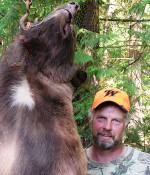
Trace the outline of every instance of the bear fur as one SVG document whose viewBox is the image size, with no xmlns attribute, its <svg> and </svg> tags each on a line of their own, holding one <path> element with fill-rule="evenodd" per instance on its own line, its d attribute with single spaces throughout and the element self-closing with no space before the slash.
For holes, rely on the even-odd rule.
<svg viewBox="0 0 150 175">
<path fill-rule="evenodd" d="M 0 175 L 86 175 L 86 157 L 83 150 L 79 136 L 77 132 L 76 124 L 73 118 L 73 110 L 72 103 L 73 91 L 72 84 L 75 84 L 76 80 L 78 81 L 78 85 L 86 79 L 86 74 L 78 69 L 74 64 L 73 61 L 75 45 L 75 35 L 71 23 L 73 13 L 77 7 L 75 3 L 70 3 L 56 10 L 45 18 L 41 22 L 34 24 L 27 30 L 23 30 L 7 50 L 0 65 L 0 161 Z"/>
</svg>

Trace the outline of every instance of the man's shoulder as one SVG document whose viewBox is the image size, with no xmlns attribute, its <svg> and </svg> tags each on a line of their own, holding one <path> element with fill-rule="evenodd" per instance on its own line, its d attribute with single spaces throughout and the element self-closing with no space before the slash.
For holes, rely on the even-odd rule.
<svg viewBox="0 0 150 175">
<path fill-rule="evenodd" d="M 135 148 L 128 146 L 126 146 L 126 148 L 122 156 L 115 160 L 109 163 L 103 164 L 96 162 L 93 161 L 88 158 L 88 171 L 89 175 L 108 174 L 106 175 L 117 174 L 124 174 L 128 175 L 131 174 L 146 175 L 150 175 L 150 154 L 145 152 L 143 152 Z"/>
<path fill-rule="evenodd" d="M 138 161 L 143 164 L 146 164 L 150 166 L 150 154 L 142 151 L 136 148 L 135 148 L 128 146 L 128 149 L 132 150 L 133 154 L 133 160 L 134 158 L 137 162 Z"/>
</svg>

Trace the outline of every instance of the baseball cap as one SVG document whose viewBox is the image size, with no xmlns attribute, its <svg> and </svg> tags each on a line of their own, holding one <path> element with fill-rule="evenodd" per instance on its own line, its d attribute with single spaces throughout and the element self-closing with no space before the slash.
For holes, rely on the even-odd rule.
<svg viewBox="0 0 150 175">
<path fill-rule="evenodd" d="M 107 88 L 102 90 L 101 90 L 97 92 L 94 98 L 93 103 L 91 109 L 92 110 L 93 110 L 101 104 L 105 102 L 113 102 L 118 105 L 122 108 L 128 112 L 130 111 L 130 102 L 129 97 L 126 92 L 123 91 L 119 89 L 115 88 Z"/>
</svg>

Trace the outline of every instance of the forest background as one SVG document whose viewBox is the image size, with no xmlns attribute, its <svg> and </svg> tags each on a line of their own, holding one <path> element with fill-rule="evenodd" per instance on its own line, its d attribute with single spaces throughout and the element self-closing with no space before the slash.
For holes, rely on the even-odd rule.
<svg viewBox="0 0 150 175">
<path fill-rule="evenodd" d="M 79 132 L 84 146 L 87 147 L 91 144 L 91 139 L 90 128 L 88 122 L 88 113 L 95 93 L 100 89 L 107 87 L 116 87 L 126 91 L 129 95 L 131 100 L 131 120 L 124 139 L 125 143 L 129 144 L 147 152 L 150 152 L 150 112 L 149 114 L 150 106 L 150 74 L 150 1 L 148 0 L 77 0 L 81 7 L 81 10 L 76 18 L 75 27 L 77 38 L 77 46 L 75 56 L 75 63 L 86 66 L 86 71 L 88 75 L 88 80 L 76 93 L 73 101 L 75 118 L 77 123 Z M 25 14 L 25 5 L 23 0 L 0 0 L 0 55 L 2 56 L 3 53 L 12 41 L 19 30 L 19 20 L 22 15 Z M 29 20 L 32 21 L 35 19 L 41 20 L 46 15 L 58 6 L 67 2 L 66 0 L 33 0 L 30 12 Z"/>
</svg>

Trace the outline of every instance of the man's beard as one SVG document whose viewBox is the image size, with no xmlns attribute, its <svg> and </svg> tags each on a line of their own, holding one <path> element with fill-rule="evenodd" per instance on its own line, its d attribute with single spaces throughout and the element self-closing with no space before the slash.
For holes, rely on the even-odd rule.
<svg viewBox="0 0 150 175">
<path fill-rule="evenodd" d="M 114 148 L 122 142 L 118 140 L 115 140 L 112 136 L 112 139 L 110 140 L 104 140 L 100 139 L 98 135 L 97 136 L 93 136 L 93 139 L 94 145 L 103 150 L 109 150 Z"/>
</svg>

